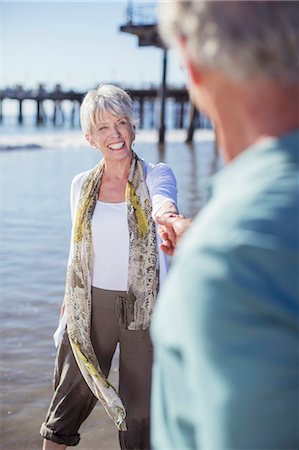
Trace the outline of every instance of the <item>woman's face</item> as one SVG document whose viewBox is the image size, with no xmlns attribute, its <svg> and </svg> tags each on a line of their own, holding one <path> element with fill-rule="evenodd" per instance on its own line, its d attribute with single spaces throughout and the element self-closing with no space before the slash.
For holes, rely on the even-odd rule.
<svg viewBox="0 0 299 450">
<path fill-rule="evenodd" d="M 109 113 L 105 113 L 100 117 L 92 131 L 92 135 L 86 135 L 88 142 L 94 147 L 98 148 L 102 153 L 106 161 L 107 160 L 120 160 L 132 155 L 132 151 L 131 147 L 135 137 L 135 130 L 133 126 L 125 116 L 117 116 Z"/>
</svg>

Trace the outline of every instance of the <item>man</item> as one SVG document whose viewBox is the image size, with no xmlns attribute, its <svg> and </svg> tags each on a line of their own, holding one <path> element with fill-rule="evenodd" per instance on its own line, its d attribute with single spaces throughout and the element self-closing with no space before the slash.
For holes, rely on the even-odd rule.
<svg viewBox="0 0 299 450">
<path fill-rule="evenodd" d="M 194 0 L 161 2 L 160 13 L 160 29 L 166 41 L 178 48 L 188 73 L 190 97 L 197 106 L 208 114 L 216 126 L 226 167 L 211 181 L 209 201 L 180 242 L 169 277 L 160 295 L 152 325 L 155 358 L 153 376 L 152 411 L 152 443 L 155 450 L 172 449 L 299 449 L 298 424 L 298 318 L 299 188 L 299 117 L 298 2 L 238 2 Z M 172 217 L 159 222 L 169 228 L 169 235 L 164 231 L 164 249 L 172 254 L 176 236 L 185 225 L 181 218 Z"/>
</svg>

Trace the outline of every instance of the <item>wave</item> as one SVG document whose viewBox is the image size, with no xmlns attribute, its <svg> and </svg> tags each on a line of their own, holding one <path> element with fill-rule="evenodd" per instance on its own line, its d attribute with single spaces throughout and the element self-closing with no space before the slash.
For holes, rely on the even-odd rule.
<svg viewBox="0 0 299 450">
<path fill-rule="evenodd" d="M 40 145 L 31 143 L 33 144 L 29 144 L 5 145 L 0 144 L 0 151 L 4 151 L 21 150 L 38 150 L 44 148 Z"/>
<path fill-rule="evenodd" d="M 0 140 L 0 151 L 25 150 L 57 149 L 77 148 L 81 148 L 87 145 L 87 144 L 81 131 L 75 130 L 76 131 L 46 132 L 38 131 L 35 133 L 26 133 L 22 134 L 19 132 L 2 136 Z"/>
<path fill-rule="evenodd" d="M 59 133 L 55 132 L 49 133 L 38 132 L 33 134 L 19 134 L 2 136 L 0 142 L 0 151 L 29 150 L 56 149 L 75 149 L 88 147 L 88 145 L 83 134 L 79 129 L 74 131 L 66 131 Z M 139 130 L 136 135 L 136 143 L 158 143 L 158 130 Z M 171 129 L 166 131 L 165 138 L 166 143 L 171 142 L 185 142 L 187 134 L 185 129 L 175 130 Z M 214 131 L 210 129 L 203 129 L 201 130 L 196 130 L 194 134 L 194 142 L 210 141 L 214 141 Z"/>
</svg>

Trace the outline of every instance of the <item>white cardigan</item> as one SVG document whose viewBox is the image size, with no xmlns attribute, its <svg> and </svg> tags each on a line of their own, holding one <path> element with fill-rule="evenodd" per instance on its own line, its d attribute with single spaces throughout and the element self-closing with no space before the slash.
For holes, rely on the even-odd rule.
<svg viewBox="0 0 299 450">
<path fill-rule="evenodd" d="M 177 205 L 177 186 L 175 177 L 170 167 L 163 163 L 155 165 L 142 160 L 144 162 L 146 182 L 152 203 L 152 212 L 153 220 L 158 214 L 160 209 L 166 201 L 169 201 L 175 205 Z M 90 171 L 90 170 L 77 174 L 72 180 L 70 196 L 71 213 L 72 223 L 73 223 L 72 232 L 73 234 L 74 222 L 74 218 L 77 208 L 83 183 Z M 161 240 L 157 232 L 157 243 L 159 255 L 160 271 L 159 282 L 161 286 L 166 276 L 168 267 L 167 262 L 167 258 L 164 252 L 159 248 Z M 58 327 L 53 336 L 56 347 L 58 346 L 61 341 L 67 321 L 65 312 L 60 319 Z"/>
</svg>

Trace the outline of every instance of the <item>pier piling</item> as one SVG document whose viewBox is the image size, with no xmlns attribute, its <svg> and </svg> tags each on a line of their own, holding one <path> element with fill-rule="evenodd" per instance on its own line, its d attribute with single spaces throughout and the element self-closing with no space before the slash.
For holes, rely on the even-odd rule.
<svg viewBox="0 0 299 450">
<path fill-rule="evenodd" d="M 18 123 L 21 124 L 23 123 L 23 107 L 22 109 L 23 103 L 23 99 L 20 99 L 19 102 L 19 108 L 18 119 Z"/>
<path fill-rule="evenodd" d="M 189 143 L 193 141 L 193 137 L 194 133 L 195 123 L 197 115 L 197 111 L 194 105 L 191 105 L 190 112 L 189 124 L 187 134 L 186 142 Z"/>
<path fill-rule="evenodd" d="M 160 117 L 159 136 L 159 143 L 164 143 L 165 139 L 165 111 L 166 89 L 166 84 L 167 62 L 167 50 L 163 48 L 163 69 L 162 74 L 161 95 L 160 94 L 161 101 Z"/>
</svg>

